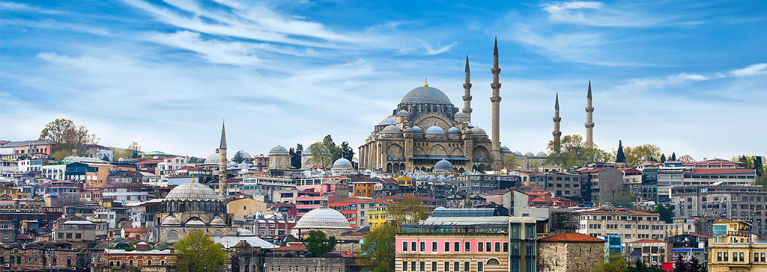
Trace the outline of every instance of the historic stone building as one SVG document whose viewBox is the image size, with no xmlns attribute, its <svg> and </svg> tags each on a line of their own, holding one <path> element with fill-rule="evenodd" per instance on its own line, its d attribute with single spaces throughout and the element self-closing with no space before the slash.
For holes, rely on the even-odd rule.
<svg viewBox="0 0 767 272">
<path fill-rule="evenodd" d="M 498 94 L 500 90 L 497 45 L 496 41 L 494 54 L 493 81 L 491 85 L 493 95 L 491 101 L 493 106 L 492 115 L 492 138 L 481 128 L 474 126 L 470 123 L 471 117 L 470 73 L 468 57 L 466 61 L 464 106 L 462 110 L 452 104 L 448 96 L 437 88 L 429 87 L 427 83 L 422 87 L 415 88 L 406 94 L 391 115 L 375 126 L 374 130 L 364 144 L 359 147 L 360 168 L 383 171 L 392 173 L 418 171 L 431 171 L 436 163 L 442 160 L 449 161 L 457 172 L 495 170 L 500 169 L 503 164 L 503 155 L 511 153 L 509 149 L 500 147 L 499 135 L 499 105 L 501 98 Z"/>
<path fill-rule="evenodd" d="M 605 241 L 597 238 L 582 234 L 576 233 L 563 233 L 543 238 L 538 240 L 538 245 L 537 252 L 538 256 L 537 261 L 537 271 L 546 272 L 585 272 L 594 271 L 604 258 L 604 249 Z"/>
<path fill-rule="evenodd" d="M 173 243 L 191 231 L 199 230 L 213 237 L 236 236 L 236 227 L 232 226 L 232 215 L 227 212 L 227 205 L 211 188 L 201 183 L 192 182 L 179 185 L 170 192 L 158 207 L 158 212 L 155 216 L 156 221 L 156 242 Z"/>
</svg>

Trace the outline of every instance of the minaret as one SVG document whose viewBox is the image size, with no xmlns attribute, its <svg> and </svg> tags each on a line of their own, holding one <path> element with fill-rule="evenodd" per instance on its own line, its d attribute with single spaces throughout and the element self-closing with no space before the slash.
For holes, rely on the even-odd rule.
<svg viewBox="0 0 767 272">
<path fill-rule="evenodd" d="M 219 194 L 221 199 L 225 201 L 228 196 L 227 189 L 227 148 L 225 132 L 225 123 L 222 123 L 222 129 L 220 145 L 219 150 Z"/>
<path fill-rule="evenodd" d="M 471 104 L 472 97 L 470 94 L 470 90 L 472 85 L 470 82 L 470 71 L 468 55 L 467 54 L 465 69 L 465 82 L 463 85 L 465 91 L 465 95 L 462 97 L 464 102 L 464 107 L 461 111 L 468 116 L 467 117 L 468 122 L 471 122 L 471 114 L 473 110 L 472 111 Z"/>
<path fill-rule="evenodd" d="M 593 129 L 594 125 L 593 118 L 592 113 L 593 115 L 594 108 L 592 105 L 592 97 L 591 84 L 589 79 L 587 99 L 587 107 L 584 109 L 587 113 L 587 122 L 585 123 L 586 131 L 586 148 L 594 148 L 593 137 Z"/>
<path fill-rule="evenodd" d="M 561 142 L 560 137 L 561 137 L 560 124 L 561 119 L 559 115 L 559 110 L 558 93 L 556 94 L 555 103 L 555 115 L 553 119 L 555 128 L 552 134 L 553 134 L 554 138 L 554 148 L 555 153 L 559 153 L 560 151 L 560 146 Z"/>
<path fill-rule="evenodd" d="M 493 169 L 498 170 L 502 167 L 503 163 L 501 160 L 500 143 L 499 117 L 500 117 L 499 109 L 501 98 L 499 95 L 499 91 L 501 87 L 501 83 L 499 83 L 499 75 L 501 71 L 499 67 L 498 55 L 497 38 L 496 36 L 495 41 L 493 59 L 493 67 L 491 71 L 493 75 L 493 83 L 491 83 L 492 92 L 492 96 L 490 99 L 492 103 L 492 149 L 491 153 L 493 158 Z"/>
</svg>

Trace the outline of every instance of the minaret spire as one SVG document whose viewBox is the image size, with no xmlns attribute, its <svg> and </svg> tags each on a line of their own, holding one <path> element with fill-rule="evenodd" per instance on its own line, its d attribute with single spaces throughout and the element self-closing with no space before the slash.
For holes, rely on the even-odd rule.
<svg viewBox="0 0 767 272">
<path fill-rule="evenodd" d="M 219 197 L 225 201 L 228 196 L 227 177 L 227 148 L 225 132 L 225 120 L 222 124 L 222 128 L 220 144 L 219 151 Z"/>
<path fill-rule="evenodd" d="M 561 119 L 559 115 L 559 109 L 558 93 L 556 94 L 555 103 L 555 115 L 553 119 L 555 127 L 555 128 L 552 134 L 553 134 L 554 138 L 554 150 L 555 154 L 560 152 L 561 138 L 560 123 Z"/>
<path fill-rule="evenodd" d="M 499 126 L 500 110 L 500 104 L 501 98 L 499 94 L 501 83 L 499 83 L 499 75 L 501 71 L 499 67 L 497 37 L 495 37 L 493 60 L 493 67 L 491 71 L 493 75 L 493 81 L 491 84 L 492 92 L 492 96 L 490 99 L 492 103 L 492 144 L 493 170 L 500 170 L 503 164 L 500 149 L 500 130 Z"/>
<path fill-rule="evenodd" d="M 593 118 L 593 114 L 594 108 L 592 104 L 592 98 L 591 83 L 589 79 L 587 98 L 587 107 L 584 109 L 587 113 L 587 121 L 585 124 L 586 130 L 586 145 L 589 149 L 594 147 L 593 136 L 593 129 L 594 125 Z"/>
<path fill-rule="evenodd" d="M 470 72 L 469 59 L 467 54 L 465 68 L 465 82 L 463 85 L 465 92 L 464 96 L 462 97 L 464 102 L 464 107 L 462 110 L 463 113 L 467 115 L 468 122 L 471 122 L 471 115 L 472 111 L 471 104 L 472 97 L 470 93 L 470 90 L 472 86 L 470 82 Z"/>
</svg>

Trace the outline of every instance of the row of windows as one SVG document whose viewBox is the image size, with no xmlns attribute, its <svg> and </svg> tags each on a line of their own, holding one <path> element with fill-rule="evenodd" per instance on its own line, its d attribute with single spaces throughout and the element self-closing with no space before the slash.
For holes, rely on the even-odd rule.
<svg viewBox="0 0 767 272">
<path fill-rule="evenodd" d="M 472 271 L 471 268 L 471 262 L 463 262 L 463 266 L 461 266 L 461 262 L 453 262 L 451 270 L 451 262 L 444 262 L 443 270 L 438 268 L 438 262 L 435 261 L 431 262 L 430 271 Z M 420 261 L 422 262 L 414 262 L 403 261 L 402 266 L 402 271 L 426 271 L 426 262 Z M 486 265 L 490 266 L 495 265 L 500 265 L 499 260 L 493 258 L 487 261 Z M 477 271 L 484 271 L 485 262 L 476 262 Z"/>
<path fill-rule="evenodd" d="M 478 252 L 508 252 L 508 242 L 477 242 L 476 248 Z M 472 244 L 471 242 L 464 242 L 464 252 L 471 252 Z M 451 242 L 444 242 L 443 252 L 450 252 Z M 453 242 L 453 252 L 460 252 L 460 242 Z M 438 242 L 432 242 L 432 248 L 431 252 L 438 252 Z M 420 242 L 420 251 L 425 253 L 426 249 L 426 242 Z M 408 242 L 402 242 L 402 251 L 408 251 Z M 410 242 L 410 251 L 416 251 L 416 242 Z"/>
<path fill-rule="evenodd" d="M 745 253 L 743 252 L 733 252 L 732 255 L 733 262 L 747 262 L 749 261 L 745 259 Z M 727 262 L 729 262 L 729 252 L 717 252 L 717 261 L 722 262 L 722 261 Z M 767 262 L 767 258 L 765 258 L 765 253 L 754 253 L 753 263 L 754 262 Z"/>
</svg>

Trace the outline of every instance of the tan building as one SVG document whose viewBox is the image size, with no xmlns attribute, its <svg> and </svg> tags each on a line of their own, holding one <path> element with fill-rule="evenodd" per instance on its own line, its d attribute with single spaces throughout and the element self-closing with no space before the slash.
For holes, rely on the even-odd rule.
<svg viewBox="0 0 767 272">
<path fill-rule="evenodd" d="M 563 233 L 543 238 L 538 240 L 537 256 L 537 272 L 592 272 L 604 257 L 604 249 L 605 241 L 601 239 L 578 233 Z"/>
<path fill-rule="evenodd" d="M 85 177 L 86 179 L 85 183 L 86 188 L 100 188 L 108 184 L 108 176 L 113 173 L 119 171 L 133 171 L 137 170 L 133 167 L 129 167 L 119 166 L 104 164 L 88 164 L 88 170 Z"/>
<path fill-rule="evenodd" d="M 755 242 L 751 234 L 751 225 L 742 221 L 726 220 L 718 221 L 713 224 L 713 231 L 714 237 L 709 240 L 708 248 L 709 252 L 708 268 L 710 272 L 741 271 L 767 271 L 767 243 L 759 243 Z"/>
<path fill-rule="evenodd" d="M 59 242 L 65 241 L 68 242 L 92 242 L 96 240 L 95 238 L 96 226 L 93 222 L 87 221 L 66 221 L 58 228 L 53 230 L 54 241 Z"/>
<path fill-rule="evenodd" d="M 243 198 L 230 201 L 227 204 L 227 212 L 239 218 L 244 218 L 249 215 L 254 215 L 257 213 L 264 213 L 268 211 L 267 206 L 265 202 L 260 201 L 250 198 Z"/>
<path fill-rule="evenodd" d="M 649 266 L 660 266 L 662 262 L 666 262 L 666 255 L 667 245 L 665 241 L 655 240 L 650 240 L 644 239 L 642 240 L 634 241 L 627 244 L 626 248 L 629 255 L 631 259 L 636 260 L 640 259 Z"/>
<path fill-rule="evenodd" d="M 623 245 L 634 241 L 646 239 L 659 240 L 663 240 L 666 235 L 665 228 L 666 222 L 659 220 L 659 215 L 655 213 L 651 213 L 635 211 L 622 208 L 603 207 L 596 210 L 590 210 L 577 212 L 580 220 L 580 227 L 577 232 L 595 237 L 600 236 L 617 235 L 621 235 Z"/>
</svg>

